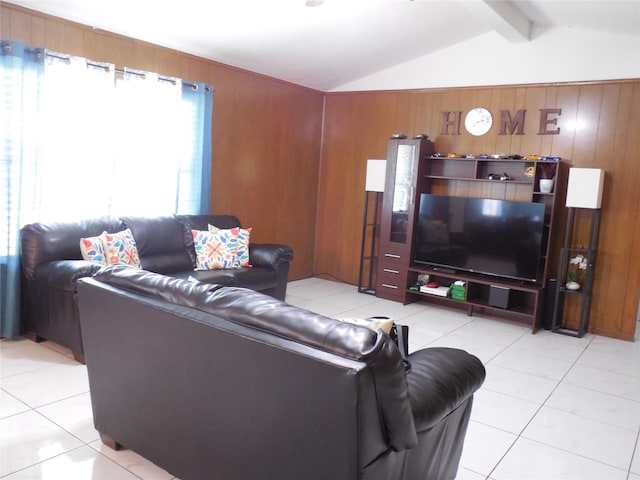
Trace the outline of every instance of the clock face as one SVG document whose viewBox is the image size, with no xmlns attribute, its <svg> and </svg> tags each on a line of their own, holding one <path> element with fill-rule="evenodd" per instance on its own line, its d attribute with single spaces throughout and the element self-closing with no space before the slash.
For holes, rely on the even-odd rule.
<svg viewBox="0 0 640 480">
<path fill-rule="evenodd" d="M 488 132 L 492 125 L 492 116 L 490 111 L 485 108 L 479 107 L 478 108 L 474 108 L 468 112 L 465 118 L 465 129 L 471 134 L 475 136 L 479 136 Z"/>
</svg>

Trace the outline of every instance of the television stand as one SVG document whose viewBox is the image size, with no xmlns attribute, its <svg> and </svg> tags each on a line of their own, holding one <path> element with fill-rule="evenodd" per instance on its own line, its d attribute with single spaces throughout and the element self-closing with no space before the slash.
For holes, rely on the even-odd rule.
<svg viewBox="0 0 640 480">
<path fill-rule="evenodd" d="M 454 272 L 448 273 L 439 268 L 432 268 L 417 266 L 413 266 L 408 268 L 408 287 L 415 287 L 419 275 L 429 275 L 429 281 L 435 281 L 442 286 L 449 286 L 459 280 L 465 282 L 465 290 L 463 299 L 452 298 L 451 295 L 443 297 L 408 289 L 405 296 L 405 303 L 424 301 L 466 309 L 469 316 L 473 315 L 474 311 L 483 311 L 501 318 L 529 325 L 534 333 L 541 329 L 542 321 L 543 287 L 536 285 L 528 285 L 520 281 L 510 281 L 481 275 Z"/>
</svg>

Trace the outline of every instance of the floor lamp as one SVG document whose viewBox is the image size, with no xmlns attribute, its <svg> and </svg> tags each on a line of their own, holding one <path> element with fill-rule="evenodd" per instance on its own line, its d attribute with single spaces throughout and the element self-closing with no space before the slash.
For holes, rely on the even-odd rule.
<svg viewBox="0 0 640 480">
<path fill-rule="evenodd" d="M 590 311 L 600 224 L 602 198 L 605 173 L 602 169 L 592 168 L 570 168 L 566 199 L 567 214 L 565 222 L 556 286 L 552 327 L 552 332 L 581 338 L 588 330 Z M 564 324 L 565 301 L 577 302 L 580 313 L 576 329 Z M 587 245 L 576 245 L 574 239 L 577 222 L 577 217 L 582 217 L 584 224 L 590 223 L 590 231 Z M 586 235 L 583 232 L 582 243 Z"/>
<path fill-rule="evenodd" d="M 365 190 L 365 201 L 362 234 L 362 238 L 360 262 L 358 292 L 375 295 L 375 281 L 374 276 L 377 264 L 377 249 L 379 233 L 379 217 L 383 192 L 384 192 L 386 172 L 386 160 L 373 160 L 369 159 L 367 163 Z M 373 193 L 373 215 L 370 215 L 370 197 Z M 368 264 L 368 271 L 365 276 L 365 268 Z"/>
</svg>

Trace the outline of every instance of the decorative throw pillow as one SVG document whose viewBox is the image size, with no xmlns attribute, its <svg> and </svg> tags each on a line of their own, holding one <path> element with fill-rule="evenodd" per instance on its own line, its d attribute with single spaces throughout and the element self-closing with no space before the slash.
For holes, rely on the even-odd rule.
<svg viewBox="0 0 640 480">
<path fill-rule="evenodd" d="M 194 242 L 194 247 L 196 255 L 196 270 L 202 270 L 225 269 L 238 269 L 250 266 L 248 262 L 248 246 L 250 230 L 242 232 L 238 227 L 226 230 L 218 229 L 215 231 L 204 231 L 192 230 L 192 234 Z"/>
<path fill-rule="evenodd" d="M 84 260 L 96 262 L 104 265 L 108 264 L 106 257 L 104 243 L 104 237 L 107 233 L 105 230 L 101 235 L 92 237 L 80 238 L 80 249 L 82 257 Z"/>
<path fill-rule="evenodd" d="M 252 231 L 252 228 L 242 229 L 244 228 L 236 227 L 229 229 L 221 229 L 209 224 L 207 229 L 211 232 L 218 233 L 222 232 L 232 238 L 236 243 L 238 262 L 245 268 L 251 267 L 249 260 L 249 251 L 250 235 Z"/>
<path fill-rule="evenodd" d="M 137 268 L 141 267 L 139 256 L 136 243 L 130 228 L 120 232 L 114 233 L 104 233 L 104 241 L 106 258 L 108 264 L 123 264 L 132 266 Z"/>
</svg>

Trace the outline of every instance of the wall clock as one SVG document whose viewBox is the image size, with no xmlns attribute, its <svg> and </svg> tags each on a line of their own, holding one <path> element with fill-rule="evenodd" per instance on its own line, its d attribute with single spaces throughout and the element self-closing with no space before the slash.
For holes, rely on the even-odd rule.
<svg viewBox="0 0 640 480">
<path fill-rule="evenodd" d="M 492 116 L 490 111 L 485 108 L 477 107 L 468 112 L 465 118 L 465 128 L 471 135 L 480 136 L 488 132 L 492 125 Z"/>
</svg>

